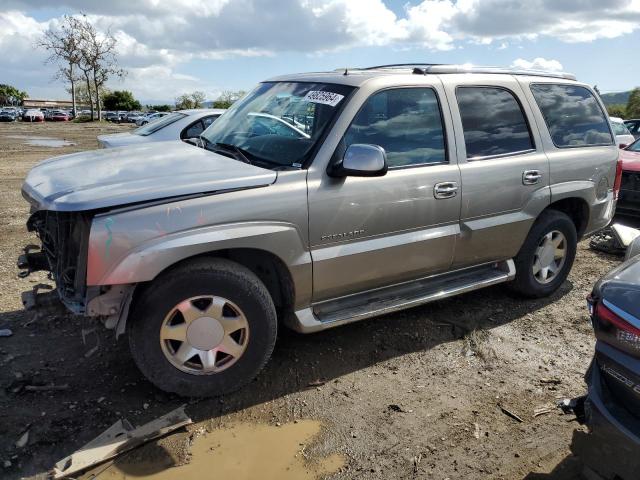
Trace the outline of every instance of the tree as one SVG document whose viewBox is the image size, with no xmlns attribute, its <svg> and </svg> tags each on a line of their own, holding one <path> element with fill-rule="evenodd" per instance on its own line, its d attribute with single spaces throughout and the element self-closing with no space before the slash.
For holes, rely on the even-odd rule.
<svg viewBox="0 0 640 480">
<path fill-rule="evenodd" d="M 154 110 L 160 112 L 167 112 L 171 111 L 171 106 L 166 104 L 162 105 L 146 105 L 147 110 Z"/>
<path fill-rule="evenodd" d="M 47 50 L 50 54 L 45 63 L 58 63 L 58 70 L 55 77 L 63 80 L 69 83 L 70 87 L 69 91 L 72 98 L 72 108 L 74 116 L 76 115 L 76 85 L 80 80 L 78 69 L 78 65 L 81 61 L 80 40 L 79 32 L 76 28 L 76 20 L 72 17 L 68 15 L 64 15 L 63 19 L 58 27 L 51 26 L 41 37 L 36 43 L 36 45 Z"/>
<path fill-rule="evenodd" d="M 237 91 L 232 91 L 226 90 L 222 91 L 218 98 L 213 103 L 213 108 L 219 108 L 226 109 L 230 107 L 233 103 L 244 96 L 246 92 L 241 90 Z"/>
<path fill-rule="evenodd" d="M 206 99 L 206 94 L 201 91 L 194 91 L 196 92 L 182 94 L 175 99 L 176 110 L 187 109 L 202 108 L 203 104 Z"/>
<path fill-rule="evenodd" d="M 110 77 L 115 76 L 122 78 L 126 73 L 123 69 L 119 68 L 117 62 L 117 55 L 116 51 L 117 41 L 113 35 L 108 31 L 103 33 L 98 31 L 88 20 L 85 15 L 80 19 L 76 18 L 76 27 L 78 30 L 80 38 L 80 68 L 83 72 L 89 88 L 93 93 L 94 102 L 98 113 L 98 120 L 101 120 L 101 99 L 100 90 L 106 83 Z M 93 83 L 93 89 L 88 85 Z"/>
<path fill-rule="evenodd" d="M 119 91 L 117 90 L 102 95 L 102 101 L 106 109 L 111 110 L 124 110 L 128 111 L 137 110 L 141 110 L 142 107 L 139 101 L 134 98 L 132 92 L 124 90 Z"/>
<path fill-rule="evenodd" d="M 634 88 L 631 93 L 628 100 L 625 113 L 627 118 L 636 118 L 640 117 L 640 88 Z"/>
<path fill-rule="evenodd" d="M 606 108 L 608 113 L 610 115 L 608 116 L 625 118 L 626 116 L 626 109 L 625 105 L 621 104 L 616 104 L 612 105 L 608 105 Z"/>
<path fill-rule="evenodd" d="M 14 105 L 21 104 L 24 99 L 28 97 L 27 93 L 7 84 L 0 84 L 0 105 Z"/>
</svg>

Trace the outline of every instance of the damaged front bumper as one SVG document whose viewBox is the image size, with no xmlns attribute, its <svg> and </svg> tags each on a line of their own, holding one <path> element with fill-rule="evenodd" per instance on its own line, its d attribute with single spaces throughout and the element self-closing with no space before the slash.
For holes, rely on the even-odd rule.
<svg viewBox="0 0 640 480">
<path fill-rule="evenodd" d="M 115 329 L 118 334 L 122 333 L 135 287 L 133 284 L 105 286 L 87 286 L 86 281 L 88 246 L 91 216 L 87 213 L 36 211 L 29 219 L 27 223 L 28 230 L 36 233 L 41 242 L 41 246 L 31 244 L 27 246 L 18 258 L 19 277 L 24 278 L 35 272 L 46 271 L 49 279 L 56 283 L 55 289 L 46 284 L 38 284 L 28 291 L 22 293 L 22 303 L 26 310 L 58 309 L 63 305 L 71 314 L 102 318 L 107 328 Z"/>
</svg>

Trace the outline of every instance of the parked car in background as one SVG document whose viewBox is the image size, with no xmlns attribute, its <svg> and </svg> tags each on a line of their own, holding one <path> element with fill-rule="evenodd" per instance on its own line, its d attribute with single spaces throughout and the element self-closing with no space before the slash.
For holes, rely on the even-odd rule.
<svg viewBox="0 0 640 480">
<path fill-rule="evenodd" d="M 620 190 L 620 194 L 617 205 L 617 212 L 622 214 L 640 216 L 640 138 L 625 148 L 620 150 L 620 157 L 622 168 L 622 173 Z"/>
<path fill-rule="evenodd" d="M 128 123 L 135 123 L 135 121 L 139 118 L 144 115 L 142 112 L 134 111 L 132 112 L 127 112 L 121 119 L 121 121 Z"/>
<path fill-rule="evenodd" d="M 640 138 L 640 119 L 631 119 L 627 120 L 624 120 L 625 125 L 626 125 L 630 132 L 636 139 Z"/>
<path fill-rule="evenodd" d="M 221 109 L 196 109 L 176 111 L 164 116 L 150 123 L 144 125 L 131 132 L 103 135 L 97 137 L 99 144 L 106 148 L 160 141 L 175 140 L 181 140 L 197 137 L 217 119 L 225 110 Z"/>
<path fill-rule="evenodd" d="M 149 113 L 143 116 L 136 120 L 136 122 L 135 122 L 137 126 L 141 126 L 146 125 L 146 124 L 170 114 L 168 113 L 170 112 L 155 112 L 153 113 Z"/>
<path fill-rule="evenodd" d="M 302 130 L 305 126 L 301 124 L 294 123 L 294 121 L 289 118 L 282 118 L 268 114 L 255 112 L 250 114 L 253 118 L 250 132 L 254 135 L 259 135 L 272 134 L 284 136 L 289 136 L 295 138 L 309 138 L 309 134 Z"/>
<path fill-rule="evenodd" d="M 107 121 L 114 122 L 119 122 L 120 118 L 118 113 L 117 112 L 107 111 L 108 112 L 103 112 L 103 119 Z"/>
<path fill-rule="evenodd" d="M 12 110 L 1 110 L 0 113 L 0 122 L 11 122 L 16 121 L 16 112 Z"/>
<path fill-rule="evenodd" d="M 615 117 L 610 117 L 610 119 L 614 133 L 616 137 L 616 142 L 620 148 L 624 148 L 634 142 L 635 138 L 630 132 L 627 126 L 621 118 Z"/>
<path fill-rule="evenodd" d="M 584 403 L 584 419 L 589 429 L 589 436 L 580 443 L 578 453 L 585 464 L 604 479 L 636 480 L 640 477 L 640 377 L 640 237 L 628 248 L 627 261 L 598 281 L 588 299 L 590 315 L 596 338 L 595 354 L 585 378 L 588 386 L 588 394 Z"/>
<path fill-rule="evenodd" d="M 23 121 L 36 122 L 44 122 L 45 118 L 43 113 L 41 110 L 35 109 L 27 109 L 23 115 L 22 119 Z"/>
<path fill-rule="evenodd" d="M 50 120 L 55 121 L 68 121 L 70 120 L 69 115 L 67 112 L 61 110 L 52 111 L 50 115 Z"/>
</svg>

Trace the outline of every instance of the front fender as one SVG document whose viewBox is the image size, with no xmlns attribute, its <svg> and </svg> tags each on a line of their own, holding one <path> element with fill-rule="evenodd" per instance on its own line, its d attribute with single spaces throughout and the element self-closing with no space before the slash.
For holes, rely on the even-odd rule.
<svg viewBox="0 0 640 480">
<path fill-rule="evenodd" d="M 284 222 L 245 222 L 201 227 L 159 236 L 129 248 L 121 243 L 128 238 L 125 234 L 119 244 L 118 231 L 114 231 L 115 220 L 110 217 L 95 219 L 90 238 L 87 285 L 105 285 L 128 284 L 150 281 L 167 268 L 187 258 L 206 253 L 229 249 L 250 249 L 266 251 L 280 258 L 289 269 L 296 288 L 297 295 L 296 303 L 308 301 L 311 294 L 311 256 L 295 226 Z"/>
</svg>

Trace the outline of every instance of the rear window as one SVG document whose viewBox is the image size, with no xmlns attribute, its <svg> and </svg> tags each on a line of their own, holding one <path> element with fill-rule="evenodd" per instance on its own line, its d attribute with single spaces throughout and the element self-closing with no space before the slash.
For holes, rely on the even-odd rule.
<svg viewBox="0 0 640 480">
<path fill-rule="evenodd" d="M 530 87 L 534 97 L 542 113 L 554 144 L 559 148 L 588 146 L 611 145 L 613 140 L 606 117 L 596 99 L 588 89 L 580 86 L 552 84 L 532 84 Z"/>
</svg>

